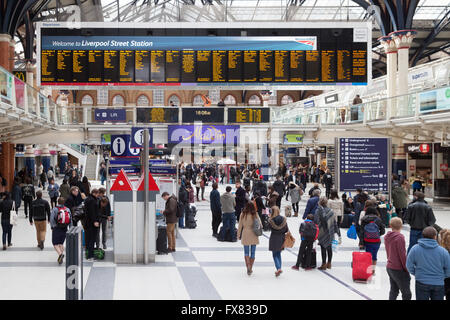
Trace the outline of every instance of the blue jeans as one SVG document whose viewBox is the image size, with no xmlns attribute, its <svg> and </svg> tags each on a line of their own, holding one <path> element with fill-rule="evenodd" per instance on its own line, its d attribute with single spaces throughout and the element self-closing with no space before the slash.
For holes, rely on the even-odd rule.
<svg viewBox="0 0 450 320">
<path fill-rule="evenodd" d="M 244 255 L 246 256 L 250 256 L 250 258 L 255 258 L 255 255 L 256 245 L 249 245 L 251 246 L 244 245 Z"/>
<path fill-rule="evenodd" d="M 179 217 L 178 224 L 179 228 L 183 228 L 185 227 L 184 222 L 185 213 L 187 209 L 187 205 L 185 205 L 183 211 L 182 217 Z"/>
<path fill-rule="evenodd" d="M 371 243 L 365 242 L 365 251 L 371 253 L 373 262 L 374 261 L 377 261 L 377 254 L 379 250 L 381 243 Z"/>
<path fill-rule="evenodd" d="M 102 175 L 101 178 L 101 185 L 104 185 L 104 183 L 106 179 L 107 178 Z"/>
<path fill-rule="evenodd" d="M 410 238 L 409 245 L 407 251 L 408 254 L 410 250 L 416 243 L 417 245 L 418 241 L 418 240 L 422 238 L 422 230 L 412 229 L 410 231 Z"/>
<path fill-rule="evenodd" d="M 2 220 L 1 222 L 3 234 L 2 232 L 2 239 L 3 245 L 10 244 L 11 244 L 12 232 L 12 227 L 14 227 L 10 224 L 9 220 Z M 9 241 L 6 241 L 7 240 Z"/>
<path fill-rule="evenodd" d="M 223 213 L 222 218 L 223 227 L 225 234 L 227 231 L 228 230 L 234 230 L 236 223 L 236 216 L 234 212 L 230 213 Z"/>
<path fill-rule="evenodd" d="M 440 286 L 434 285 L 430 285 L 424 284 L 416 280 L 415 284 L 416 296 L 416 300 L 444 300 L 445 291 L 444 289 L 444 285 Z"/>
<path fill-rule="evenodd" d="M 275 265 L 276 269 L 279 270 L 281 269 L 282 264 L 281 255 L 281 251 L 272 251 L 273 258 Z"/>
</svg>

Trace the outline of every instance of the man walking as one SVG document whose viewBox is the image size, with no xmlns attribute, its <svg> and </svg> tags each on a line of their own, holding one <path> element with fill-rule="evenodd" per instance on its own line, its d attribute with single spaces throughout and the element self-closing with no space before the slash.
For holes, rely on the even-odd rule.
<svg viewBox="0 0 450 320">
<path fill-rule="evenodd" d="M 31 205 L 36 195 L 34 185 L 33 185 L 30 177 L 26 177 L 26 183 L 22 188 L 22 199 L 24 202 L 24 207 L 25 217 L 28 218 L 28 214 L 30 210 L 31 213 Z"/>
<path fill-rule="evenodd" d="M 440 246 L 437 241 L 437 230 L 430 226 L 423 229 L 422 234 L 423 238 L 419 239 L 417 244 L 412 247 L 407 258 L 406 265 L 410 273 L 415 276 L 415 288 L 417 300 L 443 300 L 445 292 L 444 285 L 444 279 L 450 277 L 450 256 L 447 250 Z"/>
<path fill-rule="evenodd" d="M 393 229 L 385 235 L 384 240 L 387 256 L 387 265 L 386 267 L 390 282 L 390 287 L 389 300 L 396 300 L 400 290 L 401 292 L 403 300 L 411 300 L 410 280 L 411 278 L 406 265 L 406 251 L 405 238 L 401 232 L 403 226 L 402 221 L 399 217 L 393 217 L 390 222 L 390 227 Z"/>
<path fill-rule="evenodd" d="M 231 190 L 232 190 L 231 186 L 227 186 L 225 193 L 221 195 L 220 199 L 223 216 L 222 215 L 223 227 L 223 240 L 227 240 L 228 232 L 231 236 L 231 241 L 237 241 L 237 234 L 235 234 L 235 226 L 236 222 L 235 209 L 236 203 L 235 196 L 231 194 Z"/>
<path fill-rule="evenodd" d="M 85 204 L 86 217 L 85 220 L 85 232 L 86 248 L 88 252 L 87 257 L 88 261 L 93 261 L 94 255 L 94 246 L 96 241 L 99 225 L 100 227 L 100 209 L 97 198 L 98 196 L 98 190 L 94 188 L 91 193 L 86 199 L 84 204 Z"/>
<path fill-rule="evenodd" d="M 177 215 L 176 217 L 177 209 L 177 199 L 174 195 L 170 196 L 169 192 L 163 192 L 162 197 L 166 202 L 165 205 L 165 209 L 162 214 L 165 216 L 167 227 L 168 251 L 171 252 L 175 252 L 176 241 L 175 236 L 175 226 L 177 222 Z"/>
<path fill-rule="evenodd" d="M 49 202 L 43 199 L 42 198 L 42 190 L 37 190 L 36 195 L 37 199 L 32 202 L 31 207 L 29 218 L 30 225 L 35 225 L 36 230 L 38 247 L 43 250 L 45 241 L 46 231 L 47 222 L 50 223 L 50 212 L 51 214 Z"/>
<path fill-rule="evenodd" d="M 274 190 L 278 193 L 278 197 L 276 201 L 276 205 L 280 208 L 281 208 L 281 201 L 284 195 L 285 190 L 285 186 L 282 180 L 280 175 L 277 175 L 277 178 L 273 185 Z"/>
<path fill-rule="evenodd" d="M 417 200 L 408 206 L 404 218 L 405 222 L 409 224 L 411 229 L 410 232 L 410 240 L 408 249 L 408 253 L 415 244 L 417 244 L 418 240 L 422 238 L 422 230 L 429 226 L 433 226 L 436 221 L 432 208 L 426 203 L 424 199 L 425 197 L 424 193 L 416 191 L 414 195 Z"/>
<path fill-rule="evenodd" d="M 210 194 L 210 207 L 212 215 L 212 232 L 213 232 L 212 236 L 217 238 L 218 236 L 218 228 L 220 224 L 222 221 L 222 210 L 220 198 L 220 194 L 218 190 L 218 185 L 215 181 L 212 186 L 213 189 Z"/>
<path fill-rule="evenodd" d="M 394 174 L 393 177 L 392 189 L 391 194 L 393 205 L 395 208 L 395 215 L 401 219 L 403 219 L 408 203 L 408 195 L 406 191 L 402 187 L 398 179 L 397 175 Z"/>
<path fill-rule="evenodd" d="M 244 189 L 242 188 L 241 183 L 238 179 L 236 182 L 236 193 L 235 191 L 236 198 L 236 202 L 235 213 L 237 221 L 239 221 L 239 219 L 241 212 L 245 205 L 246 201 L 246 193 Z"/>
</svg>

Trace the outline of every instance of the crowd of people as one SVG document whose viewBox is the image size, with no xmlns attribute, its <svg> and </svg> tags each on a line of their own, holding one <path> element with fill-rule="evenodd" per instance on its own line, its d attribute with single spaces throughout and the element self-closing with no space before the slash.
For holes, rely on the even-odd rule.
<svg viewBox="0 0 450 320">
<path fill-rule="evenodd" d="M 358 188 L 354 196 L 344 194 L 340 197 L 337 190 L 333 188 L 333 180 L 329 170 L 317 171 L 317 166 L 309 171 L 309 176 L 304 168 L 297 168 L 286 173 L 283 180 L 283 170 L 281 166 L 274 182 L 269 185 L 259 173 L 259 168 L 237 167 L 234 179 L 235 189 L 228 185 L 222 195 L 218 192 L 220 172 L 220 167 L 187 165 L 181 172 L 181 178 L 179 182 L 179 199 L 167 193 L 163 194 L 166 204 L 165 216 L 170 219 L 168 226 L 168 234 L 170 251 L 175 251 L 175 240 L 174 231 L 176 223 L 183 229 L 183 213 L 194 200 L 194 182 L 197 189 L 197 201 L 204 201 L 204 188 L 211 182 L 210 202 L 212 235 L 220 241 L 240 241 L 244 247 L 244 259 L 248 275 L 252 275 L 256 249 L 263 231 L 270 231 L 269 242 L 269 249 L 272 253 L 277 277 L 283 272 L 281 253 L 287 246 L 291 236 L 287 222 L 291 209 L 298 218 L 299 208 L 298 204 L 303 196 L 308 195 L 299 230 L 301 241 L 296 264 L 292 266 L 292 270 L 310 270 L 316 267 L 314 245 L 316 241 L 320 247 L 322 264 L 317 269 L 322 270 L 331 269 L 334 248 L 342 243 L 341 228 L 348 228 L 353 225 L 356 230 L 358 248 L 369 253 L 372 259 L 372 273 L 374 273 L 383 234 L 387 257 L 387 272 L 390 282 L 389 299 L 396 299 L 400 291 L 404 300 L 412 299 L 410 287 L 411 274 L 415 276 L 416 299 L 442 300 L 445 296 L 449 297 L 450 257 L 450 230 L 438 227 L 432 208 L 428 205 L 422 192 L 415 191 L 411 202 L 401 177 L 393 175 L 391 198 L 384 194 L 373 194 Z M 408 249 L 402 232 L 404 223 L 410 225 L 410 236 Z M 281 199 L 291 200 L 291 204 L 284 207 L 285 214 L 282 215 Z M 308 180 L 314 184 L 307 192 L 306 187 Z M 326 188 L 323 196 L 319 183 Z M 198 197 L 200 188 L 202 197 Z M 177 215 L 177 210 L 182 213 Z"/>
</svg>

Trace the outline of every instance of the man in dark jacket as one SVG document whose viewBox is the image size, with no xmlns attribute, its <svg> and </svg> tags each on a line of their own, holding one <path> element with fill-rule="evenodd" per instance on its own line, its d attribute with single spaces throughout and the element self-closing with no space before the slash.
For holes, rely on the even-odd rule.
<svg viewBox="0 0 450 320">
<path fill-rule="evenodd" d="M 391 195 L 392 201 L 395 208 L 395 213 L 399 218 L 403 219 L 404 214 L 406 210 L 408 203 L 408 196 L 407 192 L 403 189 L 398 180 L 398 176 L 394 175 L 393 179 Z"/>
<path fill-rule="evenodd" d="M 183 205 L 183 212 L 181 217 L 179 217 L 179 223 L 178 221 L 179 228 L 184 228 L 184 220 L 185 212 L 188 208 L 189 204 L 189 195 L 187 190 L 186 189 L 184 184 L 182 183 L 181 182 L 179 190 L 178 197 L 179 202 Z"/>
<path fill-rule="evenodd" d="M 253 186 L 253 193 L 259 192 L 258 193 L 262 196 L 267 196 L 267 186 L 265 182 L 263 180 L 263 176 L 260 176 L 259 178 Z"/>
<path fill-rule="evenodd" d="M 30 225 L 33 225 L 33 219 L 36 230 L 38 247 L 43 251 L 46 232 L 46 219 L 49 224 L 50 222 L 50 212 L 51 214 L 49 202 L 43 199 L 42 198 L 42 190 L 37 190 L 36 195 L 37 199 L 32 202 L 29 218 Z"/>
<path fill-rule="evenodd" d="M 320 194 L 320 189 L 319 189 L 312 191 L 312 195 L 310 199 L 309 198 L 303 215 L 303 220 L 305 220 L 308 214 L 315 214 L 318 205 Z"/>
<path fill-rule="evenodd" d="M 417 200 L 408 206 L 404 217 L 404 221 L 410 225 L 410 237 L 409 246 L 407 252 L 409 253 L 410 249 L 422 238 L 422 230 L 429 226 L 433 226 L 436 221 L 432 208 L 426 203 L 424 199 L 425 197 L 424 193 L 416 191 L 414 196 Z"/>
<path fill-rule="evenodd" d="M 109 199 L 106 195 L 106 189 L 102 187 L 100 188 L 99 189 L 99 195 L 98 200 L 99 198 L 100 214 L 100 222 L 101 228 L 99 228 L 98 229 L 98 233 L 96 239 L 96 247 L 99 248 L 100 246 L 100 229 L 101 229 L 102 237 L 101 236 L 102 240 L 103 249 L 107 248 L 106 244 L 107 222 L 111 220 L 111 208 Z"/>
<path fill-rule="evenodd" d="M 165 210 L 162 212 L 165 217 L 167 226 L 168 250 L 170 252 L 175 252 L 176 241 L 175 236 L 175 226 L 177 222 L 177 215 L 176 217 L 177 211 L 178 203 L 177 199 L 175 195 L 170 196 L 168 192 L 163 192 L 162 197 L 166 202 L 165 206 Z"/>
<path fill-rule="evenodd" d="M 333 180 L 332 175 L 329 169 L 327 169 L 325 174 L 323 176 L 323 183 L 325 184 L 326 190 L 326 197 L 329 198 L 330 196 L 330 192 L 333 185 Z"/>
<path fill-rule="evenodd" d="M 218 185 L 215 181 L 212 186 L 213 190 L 210 194 L 210 206 L 212 214 L 212 232 L 213 232 L 212 236 L 217 238 L 218 236 L 218 228 L 220 224 L 222 221 L 222 214 L 220 198 L 220 194 L 218 190 Z"/>
<path fill-rule="evenodd" d="M 237 181 L 236 182 L 236 193 L 235 191 L 236 200 L 235 213 L 237 221 L 239 221 L 239 219 L 241 212 L 244 207 L 246 202 L 246 197 L 245 199 L 246 193 L 244 189 L 243 189 L 239 180 Z"/>
<path fill-rule="evenodd" d="M 35 189 L 33 184 L 32 183 L 31 178 L 27 177 L 25 183 L 27 184 L 22 187 L 22 199 L 24 202 L 24 207 L 25 217 L 28 218 L 28 212 L 31 211 L 31 206 L 32 202 L 36 195 L 35 194 Z"/>
<path fill-rule="evenodd" d="M 281 201 L 284 195 L 285 190 L 285 186 L 282 180 L 281 181 L 281 176 L 278 175 L 276 180 L 273 184 L 273 187 L 274 189 L 278 194 L 279 195 L 277 199 L 276 204 L 280 209 L 281 207 Z"/>
<path fill-rule="evenodd" d="M 77 226 L 78 222 L 77 216 L 76 215 L 79 210 L 75 210 L 75 209 L 80 207 L 80 206 L 83 202 L 83 200 L 80 193 L 79 188 L 75 186 L 74 186 L 70 188 L 70 194 L 68 198 L 66 200 L 64 206 L 66 206 L 70 211 L 72 215 L 72 220 L 73 226 Z"/>
<path fill-rule="evenodd" d="M 94 188 L 84 202 L 86 215 L 85 222 L 85 235 L 87 254 L 87 258 L 90 262 L 94 257 L 94 247 L 98 230 L 100 223 L 100 210 L 97 198 L 98 196 L 98 190 Z"/>
</svg>

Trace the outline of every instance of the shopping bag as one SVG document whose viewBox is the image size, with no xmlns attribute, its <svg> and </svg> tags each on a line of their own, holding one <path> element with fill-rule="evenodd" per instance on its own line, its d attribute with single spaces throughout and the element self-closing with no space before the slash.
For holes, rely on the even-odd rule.
<svg viewBox="0 0 450 320">
<path fill-rule="evenodd" d="M 14 226 L 18 225 L 17 224 L 18 216 L 18 214 L 15 208 L 15 204 L 13 201 L 13 206 L 10 212 L 10 224 Z"/>
<path fill-rule="evenodd" d="M 338 247 L 339 245 L 338 240 L 332 240 L 332 251 L 334 252 L 338 252 Z"/>
<path fill-rule="evenodd" d="M 357 234 L 356 229 L 354 224 L 352 224 L 348 230 L 347 233 L 347 237 L 351 239 L 357 239 Z"/>
</svg>

